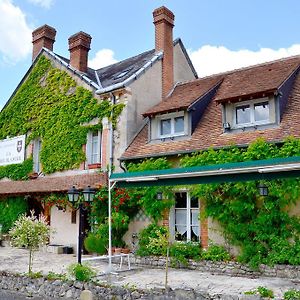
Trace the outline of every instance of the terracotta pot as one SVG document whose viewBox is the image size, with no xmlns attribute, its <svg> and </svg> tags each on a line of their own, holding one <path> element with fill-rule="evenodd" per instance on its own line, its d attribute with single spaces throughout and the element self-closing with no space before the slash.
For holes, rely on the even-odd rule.
<svg viewBox="0 0 300 300">
<path fill-rule="evenodd" d="M 121 254 L 121 252 L 122 248 L 117 248 L 116 246 L 114 254 Z"/>
<path fill-rule="evenodd" d="M 114 255 L 115 251 L 115 247 L 112 247 L 111 250 L 111 255 Z M 109 255 L 109 250 L 107 247 L 107 252 Z"/>
<path fill-rule="evenodd" d="M 129 254 L 130 253 L 130 249 L 128 248 L 122 248 L 121 252 L 125 254 Z"/>
</svg>

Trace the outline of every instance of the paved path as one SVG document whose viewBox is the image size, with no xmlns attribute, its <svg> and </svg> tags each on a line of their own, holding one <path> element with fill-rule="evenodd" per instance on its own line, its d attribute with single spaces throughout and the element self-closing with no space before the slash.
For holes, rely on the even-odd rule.
<svg viewBox="0 0 300 300">
<path fill-rule="evenodd" d="M 18 293 L 11 292 L 5 291 L 1 291 L 0 289 L 0 300 L 23 300 L 27 299 L 36 300 L 47 300 L 47 299 L 39 297 L 28 297 L 25 295 Z M 51 300 L 57 300 L 53 298 L 52 298 Z"/>
<path fill-rule="evenodd" d="M 193 270 L 186 270 L 170 269 L 169 274 L 169 285 L 172 289 L 179 288 L 192 288 L 201 291 L 205 291 L 211 294 L 224 294 L 237 295 L 255 288 L 259 286 L 263 286 L 273 290 L 277 298 L 282 298 L 283 293 L 290 289 L 300 289 L 300 278 L 295 280 L 279 278 L 263 277 L 256 278 L 234 277 L 222 275 L 214 275 Z M 141 268 L 134 266 L 135 270 L 122 272 L 109 278 L 105 276 L 99 276 L 100 281 L 112 283 L 112 284 L 130 287 L 147 288 L 164 287 L 165 273 L 163 269 Z M 68 265 L 76 261 L 76 257 L 72 255 L 60 255 L 39 252 L 34 256 L 33 271 L 42 271 L 45 275 L 50 271 L 58 273 L 65 272 Z M 0 270 L 16 272 L 27 272 L 28 251 L 22 249 L 16 249 L 3 246 L 0 250 Z M 100 273 L 107 270 L 107 263 L 98 261 L 92 264 Z"/>
</svg>

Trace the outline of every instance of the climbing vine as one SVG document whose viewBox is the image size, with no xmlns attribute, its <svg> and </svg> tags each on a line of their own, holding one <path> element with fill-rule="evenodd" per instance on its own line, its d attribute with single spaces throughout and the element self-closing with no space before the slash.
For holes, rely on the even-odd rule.
<svg viewBox="0 0 300 300">
<path fill-rule="evenodd" d="M 263 197 L 258 195 L 257 186 L 258 182 L 253 181 L 232 183 L 197 185 L 191 187 L 192 194 L 206 203 L 206 216 L 211 217 L 222 225 L 224 235 L 232 244 L 241 248 L 239 260 L 255 267 L 262 263 L 269 264 L 300 264 L 300 216 L 291 216 L 290 211 L 292 206 L 299 202 L 300 196 L 300 182 L 297 178 L 293 179 L 272 180 L 267 182 L 269 189 L 269 196 Z M 229 162 L 236 162 L 300 155 L 300 140 L 289 138 L 281 145 L 270 144 L 260 139 L 251 144 L 246 148 L 240 148 L 233 146 L 228 149 L 202 151 L 182 157 L 181 162 L 182 167 L 189 167 L 199 165 L 219 164 Z"/>
<path fill-rule="evenodd" d="M 27 159 L 21 164 L 14 164 L 0 167 L 0 179 L 7 178 L 11 179 L 12 180 L 24 180 L 28 178 L 28 174 L 33 171 L 33 163 L 32 159 Z"/>
<path fill-rule="evenodd" d="M 107 100 L 102 100 L 101 102 L 93 97 L 91 92 L 77 85 L 70 75 L 63 71 L 52 66 L 51 61 L 42 55 L 27 78 L 17 91 L 5 108 L 0 112 L 0 139 L 25 134 L 27 134 L 27 144 L 32 140 L 36 138 L 41 138 L 42 142 L 42 147 L 40 156 L 43 167 L 43 172 L 49 173 L 78 167 L 81 162 L 85 160 L 85 155 L 82 148 L 82 144 L 86 144 L 87 131 L 92 128 L 82 125 L 98 117 L 100 123 L 95 127 L 101 127 L 101 120 L 105 117 L 110 117 L 113 109 L 114 115 L 114 123 L 121 112 L 123 107 L 122 104 L 113 105 Z"/>
</svg>

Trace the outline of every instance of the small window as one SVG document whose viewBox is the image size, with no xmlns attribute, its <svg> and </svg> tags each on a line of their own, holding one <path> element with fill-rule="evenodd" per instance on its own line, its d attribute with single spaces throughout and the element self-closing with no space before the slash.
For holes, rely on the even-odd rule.
<svg viewBox="0 0 300 300">
<path fill-rule="evenodd" d="M 236 122 L 237 124 L 241 124 L 250 123 L 251 120 L 250 115 L 250 105 L 243 105 L 245 106 L 240 106 L 236 108 Z"/>
<path fill-rule="evenodd" d="M 261 102 L 263 103 L 258 103 L 254 105 L 254 118 L 256 122 L 264 121 L 268 121 L 269 119 L 269 103 L 267 102 Z"/>
<path fill-rule="evenodd" d="M 184 116 L 173 116 L 175 117 L 167 118 L 161 118 L 160 121 L 159 132 L 159 136 L 160 138 L 177 136 L 182 135 L 184 135 L 185 131 L 185 127 Z"/>
<path fill-rule="evenodd" d="M 88 133 L 87 150 L 87 156 L 88 164 L 93 164 L 100 163 L 101 157 L 101 132 L 99 131 L 92 131 Z"/>
<path fill-rule="evenodd" d="M 235 124 L 237 127 L 250 126 L 264 124 L 266 124 L 270 122 L 270 116 L 269 103 L 268 101 L 260 102 L 255 101 L 257 102 L 251 101 L 253 102 L 248 102 L 247 104 L 241 105 L 236 105 L 235 108 Z"/>
</svg>

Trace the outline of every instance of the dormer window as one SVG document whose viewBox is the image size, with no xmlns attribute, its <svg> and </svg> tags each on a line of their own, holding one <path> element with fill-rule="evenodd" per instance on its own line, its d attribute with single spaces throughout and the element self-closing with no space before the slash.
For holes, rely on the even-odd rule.
<svg viewBox="0 0 300 300">
<path fill-rule="evenodd" d="M 171 116 L 166 115 L 165 117 L 160 117 L 159 136 L 162 138 L 175 136 L 184 135 L 185 133 L 184 115 L 177 116 L 172 114 Z"/>
<path fill-rule="evenodd" d="M 275 97 L 265 97 L 262 98 L 246 101 L 235 103 L 227 103 L 223 105 L 224 110 L 223 127 L 226 132 L 230 132 L 236 130 L 249 130 L 254 129 L 265 128 L 265 126 L 276 125 L 278 121 L 278 111 L 276 107 Z"/>
<path fill-rule="evenodd" d="M 267 101 L 263 101 L 265 102 L 252 103 L 240 105 L 236 105 L 235 110 L 235 122 L 237 126 L 245 126 L 262 124 L 269 123 L 269 102 Z"/>
</svg>

